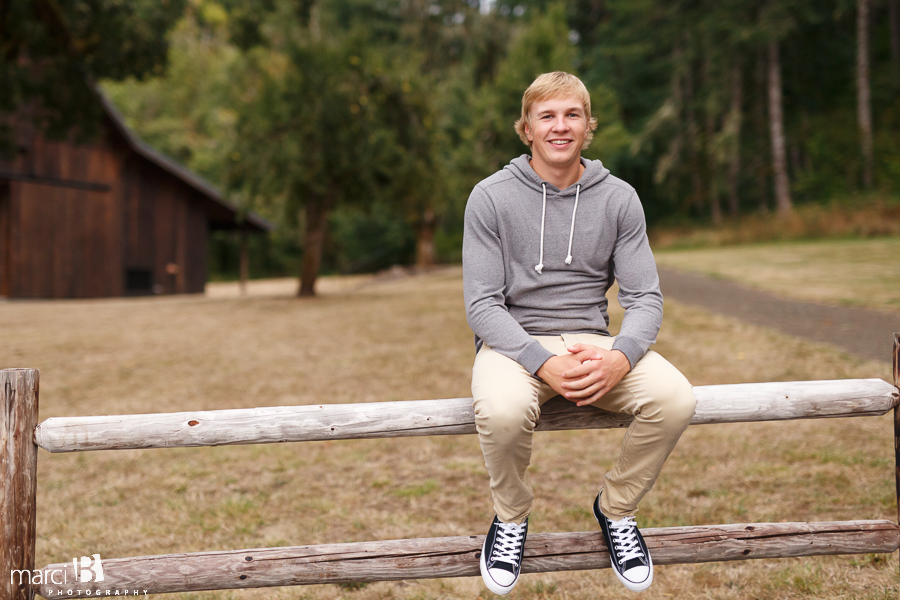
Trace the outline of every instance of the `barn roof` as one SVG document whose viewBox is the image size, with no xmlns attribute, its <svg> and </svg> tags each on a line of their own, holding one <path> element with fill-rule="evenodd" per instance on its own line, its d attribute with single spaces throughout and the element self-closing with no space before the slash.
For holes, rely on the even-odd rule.
<svg viewBox="0 0 900 600">
<path fill-rule="evenodd" d="M 136 154 L 166 171 L 198 192 L 211 202 L 210 223 L 214 229 L 245 229 L 268 232 L 274 228 L 272 224 L 254 213 L 248 211 L 242 215 L 238 207 L 227 200 L 218 189 L 205 179 L 143 142 L 137 135 L 128 128 L 123 117 L 108 98 L 95 86 L 93 87 L 106 113 L 114 127 Z"/>
</svg>

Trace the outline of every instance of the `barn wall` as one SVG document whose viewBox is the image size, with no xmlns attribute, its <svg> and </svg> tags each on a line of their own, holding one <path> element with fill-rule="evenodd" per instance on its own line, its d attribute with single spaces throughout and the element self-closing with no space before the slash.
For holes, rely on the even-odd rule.
<svg viewBox="0 0 900 600">
<path fill-rule="evenodd" d="M 144 161 L 130 160 L 123 172 L 123 192 L 125 247 L 125 269 L 134 273 L 149 273 L 155 293 L 202 293 L 205 287 L 207 263 L 207 216 L 202 207 L 202 199 L 193 189 L 160 168 Z M 139 289 L 130 293 L 142 293 Z"/>
<path fill-rule="evenodd" d="M 103 141 L 92 145 L 45 141 L 24 120 L 16 124 L 21 151 L 12 162 L 0 161 L 0 296 L 31 298 L 80 298 L 146 294 L 203 293 L 207 276 L 207 245 L 211 220 L 217 227 L 233 223 L 234 211 L 159 165 L 156 159 L 137 153 L 112 125 Z"/>
<path fill-rule="evenodd" d="M 10 181 L 9 215 L 10 219 L 9 254 L 10 273 L 8 294 L 13 297 L 72 298 L 122 295 L 120 210 L 115 191 L 120 162 L 110 149 L 97 146 L 75 146 L 61 142 L 47 142 L 37 139 L 32 147 L 13 166 L 16 172 L 24 172 L 44 180 L 56 180 L 55 185 L 42 181 Z M 73 187 L 72 181 L 106 184 L 109 189 L 104 190 Z"/>
<path fill-rule="evenodd" d="M 9 296 L 10 258 L 10 238 L 11 232 L 10 209 L 10 187 L 8 181 L 0 181 L 0 296 Z"/>
<path fill-rule="evenodd" d="M 186 268 L 184 285 L 186 293 L 200 293 L 204 291 L 208 273 L 208 254 L 209 230 L 208 217 L 201 207 L 200 198 L 195 194 L 192 202 L 185 204 L 188 208 L 186 220 L 186 226 L 184 230 L 185 236 L 186 257 L 185 262 Z"/>
</svg>

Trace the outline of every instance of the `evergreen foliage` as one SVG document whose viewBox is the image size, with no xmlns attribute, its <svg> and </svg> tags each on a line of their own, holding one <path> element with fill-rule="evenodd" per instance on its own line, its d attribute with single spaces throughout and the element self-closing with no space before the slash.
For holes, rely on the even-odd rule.
<svg viewBox="0 0 900 600">
<path fill-rule="evenodd" d="M 46 107 L 44 122 L 57 128 L 88 122 L 92 104 L 71 91 L 85 74 L 98 80 L 143 139 L 226 189 L 245 209 L 260 212 L 279 227 L 272 238 L 253 247 L 263 258 L 253 268 L 259 275 L 303 271 L 307 292 L 319 270 L 353 272 L 381 269 L 392 264 L 458 260 L 464 204 L 473 185 L 527 149 L 514 132 L 522 91 L 538 73 L 559 69 L 577 72 L 589 87 L 599 127 L 587 157 L 598 158 L 639 190 L 649 222 L 719 223 L 749 213 L 776 209 L 770 98 L 782 98 L 785 169 L 794 203 L 824 203 L 863 191 L 865 162 L 857 110 L 858 52 L 867 51 L 873 124 L 874 190 L 858 198 L 890 198 L 900 186 L 900 64 L 896 0 L 869 1 L 868 45 L 862 49 L 855 1 L 623 0 L 193 0 L 158 2 L 38 0 L 32 7 L 9 2 L 0 13 L 3 40 L 3 103 L 7 112 L 39 99 Z M 220 269 L 232 269 L 232 239 L 219 238 Z M 45 65 L 41 77 L 31 80 L 25 63 Z M 773 90 L 772 67 L 780 74 L 781 90 Z M 65 44 L 53 33 L 61 26 L 69 33 Z"/>
</svg>

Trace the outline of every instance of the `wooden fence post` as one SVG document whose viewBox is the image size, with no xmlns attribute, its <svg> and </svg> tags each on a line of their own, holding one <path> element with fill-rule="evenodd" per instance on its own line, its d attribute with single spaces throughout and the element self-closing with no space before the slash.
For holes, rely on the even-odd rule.
<svg viewBox="0 0 900 600">
<path fill-rule="evenodd" d="M 894 408 L 894 436 L 895 458 L 895 482 L 897 498 L 897 506 L 898 526 L 900 526 L 900 404 Z M 900 388 L 900 333 L 893 333 L 894 340 L 893 347 L 893 383 L 895 387 Z"/>
<path fill-rule="evenodd" d="M 895 459 L 895 483 L 897 506 L 898 527 L 900 527 L 900 403 L 894 409 L 894 437 Z M 896 388 L 900 388 L 900 333 L 895 332 L 893 335 L 894 340 L 892 361 L 893 369 L 893 383 Z"/>
<path fill-rule="evenodd" d="M 38 419 L 39 371 L 35 369 L 0 369 L 0 600 L 33 600 L 35 594 L 30 580 L 35 568 L 37 447 L 34 441 L 34 432 Z"/>
</svg>

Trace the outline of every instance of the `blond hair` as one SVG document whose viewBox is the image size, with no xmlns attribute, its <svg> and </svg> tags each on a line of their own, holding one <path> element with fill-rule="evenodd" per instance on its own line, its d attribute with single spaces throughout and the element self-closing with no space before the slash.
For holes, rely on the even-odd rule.
<svg viewBox="0 0 900 600">
<path fill-rule="evenodd" d="M 597 120 L 591 116 L 591 107 L 590 96 L 584 84 L 578 77 L 562 71 L 540 74 L 526 90 L 523 96 L 521 117 L 515 122 L 515 129 L 523 143 L 531 147 L 531 143 L 528 139 L 525 127 L 531 127 L 530 116 L 530 111 L 534 103 L 570 96 L 575 96 L 582 102 L 587 120 L 587 128 L 582 150 L 587 149 L 593 137 L 593 133 L 597 126 Z"/>
</svg>

